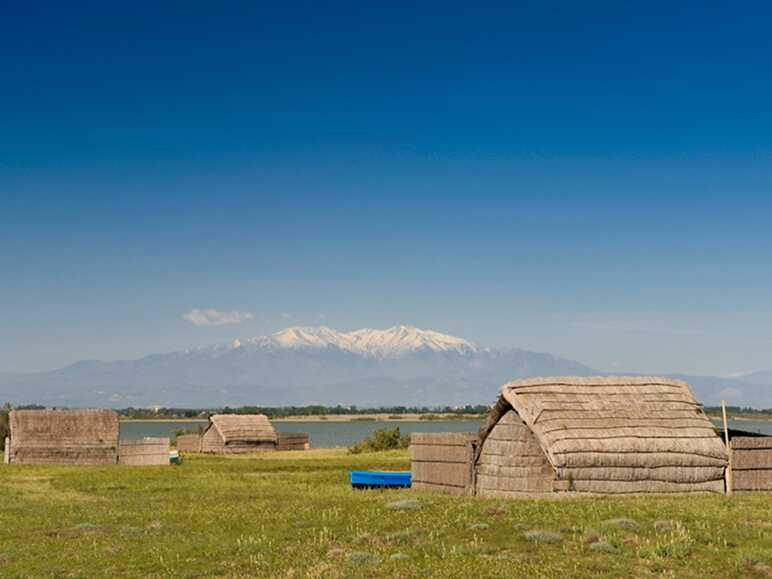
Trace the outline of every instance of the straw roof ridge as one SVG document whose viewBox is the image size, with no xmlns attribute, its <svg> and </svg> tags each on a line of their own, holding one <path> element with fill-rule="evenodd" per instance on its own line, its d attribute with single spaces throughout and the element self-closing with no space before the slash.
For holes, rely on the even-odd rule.
<svg viewBox="0 0 772 579">
<path fill-rule="evenodd" d="M 571 376 L 537 377 L 527 378 L 510 381 L 501 387 L 501 393 L 507 389 L 546 385 L 597 386 L 636 385 L 666 385 L 682 387 L 691 390 L 687 382 L 675 379 L 651 376 L 638 376 L 611 375 L 607 376 Z"/>
<path fill-rule="evenodd" d="M 109 444 L 116 445 L 119 433 L 119 420 L 117 412 L 109 410 L 13 410 L 10 414 L 10 421 L 13 445 L 34 440 L 50 446 L 55 446 L 74 441 Z"/>
</svg>

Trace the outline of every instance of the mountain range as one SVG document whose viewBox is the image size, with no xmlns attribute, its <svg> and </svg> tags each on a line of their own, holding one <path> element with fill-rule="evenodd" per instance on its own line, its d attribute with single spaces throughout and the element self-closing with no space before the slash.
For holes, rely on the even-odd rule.
<svg viewBox="0 0 772 579">
<path fill-rule="evenodd" d="M 147 356 L 139 359 L 108 362 L 88 359 L 54 371 L 22 374 L 0 374 L 0 400 L 16 404 L 31 403 L 59 406 L 122 407 L 133 406 L 212 407 L 216 406 L 338 404 L 363 406 L 402 405 L 461 405 L 493 402 L 501 384 L 508 380 L 531 376 L 608 374 L 575 361 L 529 350 L 484 348 L 471 341 L 433 331 L 402 325 L 382 330 L 364 329 L 343 333 L 327 327 L 292 327 L 268 336 L 235 339 L 230 343 Z M 699 399 L 706 404 L 716 404 L 723 398 L 736 405 L 772 407 L 772 372 L 759 372 L 734 378 L 674 375 L 691 383 Z"/>
</svg>

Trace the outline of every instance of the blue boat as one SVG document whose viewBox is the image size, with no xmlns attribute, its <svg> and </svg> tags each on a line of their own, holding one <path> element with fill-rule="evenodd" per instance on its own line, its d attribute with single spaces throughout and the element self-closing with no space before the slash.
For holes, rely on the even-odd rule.
<svg viewBox="0 0 772 579">
<path fill-rule="evenodd" d="M 350 478 L 352 487 L 360 489 L 377 488 L 408 488 L 411 486 L 412 476 L 410 471 L 350 471 Z"/>
</svg>

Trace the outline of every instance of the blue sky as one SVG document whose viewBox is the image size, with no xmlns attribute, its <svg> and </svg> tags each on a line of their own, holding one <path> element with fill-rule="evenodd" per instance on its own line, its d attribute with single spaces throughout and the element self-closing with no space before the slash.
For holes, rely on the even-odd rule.
<svg viewBox="0 0 772 579">
<path fill-rule="evenodd" d="M 343 330 L 408 323 L 452 333 L 495 346 L 516 346 L 552 352 L 607 370 L 728 374 L 772 367 L 772 96 L 770 10 L 764 3 L 577 3 L 395 3 L 379 7 L 358 3 L 230 3 L 226 7 L 202 2 L 62 5 L 6 6 L 0 33 L 0 371 L 41 370 L 88 358 L 125 358 L 275 331 L 290 325 L 329 325 Z M 239 323 L 197 326 L 182 317 L 195 308 L 250 313 Z"/>
</svg>

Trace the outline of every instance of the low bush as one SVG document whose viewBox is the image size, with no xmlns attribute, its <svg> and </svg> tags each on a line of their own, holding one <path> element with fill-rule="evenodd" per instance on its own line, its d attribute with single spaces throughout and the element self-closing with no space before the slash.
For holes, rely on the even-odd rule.
<svg viewBox="0 0 772 579">
<path fill-rule="evenodd" d="M 436 421 L 443 420 L 443 417 L 439 415 L 431 413 L 427 414 L 423 414 L 419 416 L 419 420 L 432 421 Z"/>
<path fill-rule="evenodd" d="M 397 449 L 407 448 L 409 445 L 409 435 L 403 435 L 400 431 L 399 426 L 394 428 L 383 428 L 376 430 L 370 435 L 351 446 L 348 451 L 352 454 L 358 454 L 366 452 L 376 452 Z"/>
<path fill-rule="evenodd" d="M 6 437 L 10 435 L 9 420 L 9 414 L 7 410 L 0 410 L 0 450 L 4 450 L 5 442 Z"/>
<path fill-rule="evenodd" d="M 202 435 L 206 428 L 202 425 L 197 427 L 191 428 L 182 428 L 172 429 L 171 432 L 175 438 L 180 436 L 193 434 Z"/>
</svg>

